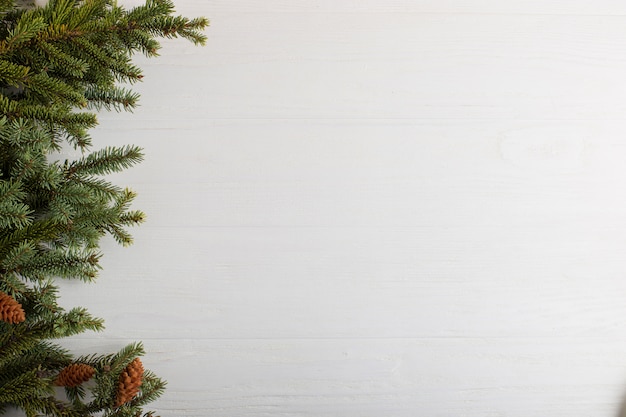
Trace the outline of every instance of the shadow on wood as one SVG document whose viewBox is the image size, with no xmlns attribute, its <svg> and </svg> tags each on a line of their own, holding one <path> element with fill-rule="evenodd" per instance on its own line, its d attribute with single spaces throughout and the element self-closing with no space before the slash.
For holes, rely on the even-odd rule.
<svg viewBox="0 0 626 417">
<path fill-rule="evenodd" d="M 622 397 L 619 409 L 617 414 L 616 417 L 626 417 L 626 392 L 624 392 L 622 396 Z"/>
</svg>

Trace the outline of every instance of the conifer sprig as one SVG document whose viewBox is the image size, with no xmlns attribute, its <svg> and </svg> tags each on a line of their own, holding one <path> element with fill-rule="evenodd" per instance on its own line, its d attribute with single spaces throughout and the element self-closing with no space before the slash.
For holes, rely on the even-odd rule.
<svg viewBox="0 0 626 417">
<path fill-rule="evenodd" d="M 125 170 L 142 161 L 144 156 L 140 147 L 129 145 L 122 147 L 107 147 L 101 150 L 94 152 L 87 156 L 71 163 L 67 169 L 67 176 L 70 178 L 76 175 L 105 175 Z"/>
<path fill-rule="evenodd" d="M 136 146 L 108 147 L 93 151 L 89 131 L 97 125 L 96 115 L 88 110 L 133 110 L 140 96 L 119 84 L 142 81 L 143 73 L 131 58 L 136 52 L 155 57 L 160 47 L 159 38 L 183 37 L 195 44 L 204 44 L 207 19 L 174 16 L 174 4 L 169 0 L 146 0 L 146 4 L 126 10 L 114 0 L 50 0 L 45 7 L 19 9 L 13 0 L 0 0 L 0 137 L 0 290 L 2 297 L 0 328 L 0 415 L 9 407 L 19 407 L 30 417 L 89 417 L 97 414 L 106 417 L 152 417 L 154 413 L 141 408 L 161 395 L 166 383 L 137 363 L 144 350 L 140 343 L 128 345 L 116 354 L 94 354 L 79 359 L 50 341 L 88 331 L 102 331 L 103 321 L 81 307 L 67 308 L 59 304 L 59 290 L 55 280 L 62 278 L 92 281 L 100 270 L 100 239 L 108 233 L 124 246 L 133 242 L 127 228 L 143 222 L 145 213 L 130 208 L 136 193 L 111 183 L 105 176 L 128 169 L 143 159 L 142 150 Z M 93 381 L 83 386 L 81 378 L 74 378 L 66 389 L 67 400 L 57 398 L 52 386 L 62 368 L 78 361 L 93 370 Z M 67 142 L 83 155 L 62 163 L 58 154 Z M 124 372 L 132 379 L 119 381 Z"/>
</svg>

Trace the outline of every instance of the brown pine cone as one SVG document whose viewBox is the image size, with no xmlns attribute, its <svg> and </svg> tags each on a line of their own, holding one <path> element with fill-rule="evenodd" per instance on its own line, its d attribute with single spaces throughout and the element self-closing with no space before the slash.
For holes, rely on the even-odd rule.
<svg viewBox="0 0 626 417">
<path fill-rule="evenodd" d="M 87 381 L 92 378 L 95 373 L 95 369 L 89 365 L 83 364 L 70 364 L 63 369 L 58 375 L 55 381 L 55 385 L 67 387 L 75 387 Z"/>
<path fill-rule="evenodd" d="M 142 381 L 144 370 L 141 360 L 139 358 L 135 358 L 124 370 L 119 377 L 116 398 L 115 407 L 118 407 L 130 401 L 139 393 L 139 389 L 142 383 Z"/>
<path fill-rule="evenodd" d="M 4 321 L 11 324 L 16 324 L 25 321 L 25 313 L 23 309 L 21 304 L 17 302 L 14 298 L 5 293 L 0 292 L 0 320 Z"/>
</svg>

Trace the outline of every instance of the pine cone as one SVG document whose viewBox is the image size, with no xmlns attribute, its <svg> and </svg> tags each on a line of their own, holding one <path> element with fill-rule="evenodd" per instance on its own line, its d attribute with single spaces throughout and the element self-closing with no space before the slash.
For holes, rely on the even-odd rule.
<svg viewBox="0 0 626 417">
<path fill-rule="evenodd" d="M 89 365 L 83 364 L 70 364 L 62 370 L 58 375 L 55 381 L 55 385 L 67 387 L 75 387 L 87 381 L 93 377 L 95 373 L 95 369 Z"/>
<path fill-rule="evenodd" d="M 17 302 L 14 298 L 5 293 L 0 292 L 0 320 L 4 321 L 11 324 L 16 324 L 25 321 L 25 313 L 23 309 L 21 304 Z"/>
<path fill-rule="evenodd" d="M 139 392 L 140 385 L 141 387 L 144 370 L 141 360 L 139 358 L 135 358 L 124 370 L 119 377 L 116 398 L 115 407 L 118 407 L 132 400 Z"/>
</svg>

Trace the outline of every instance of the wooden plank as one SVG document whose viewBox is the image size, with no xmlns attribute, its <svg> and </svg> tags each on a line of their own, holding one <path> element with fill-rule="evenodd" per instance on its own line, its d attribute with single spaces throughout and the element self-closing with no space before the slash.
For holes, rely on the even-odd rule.
<svg viewBox="0 0 626 417">
<path fill-rule="evenodd" d="M 478 14 L 524 14 L 589 15 L 626 15 L 626 7 L 623 3 L 615 0 L 600 0 L 592 2 L 581 0 L 508 0 L 504 2 L 495 0 L 474 0 L 470 1 L 458 0 L 388 0 L 384 1 L 372 0 L 345 0 L 341 1 L 325 0 L 271 0 L 260 3 L 255 1 L 203 0 L 179 0 L 176 4 L 179 11 L 187 13 L 203 13 L 211 16 L 212 13 L 265 13 L 269 11 L 273 13 L 345 13 L 366 12 L 375 14 L 388 13 L 432 13 L 455 14 L 461 13 Z M 124 0 L 124 4 L 141 4 L 141 0 Z"/>
<path fill-rule="evenodd" d="M 171 149 L 169 131 L 147 130 L 138 140 L 153 150 L 145 172 L 134 179 L 149 211 L 150 223 L 136 232 L 138 244 L 127 251 L 106 245 L 105 271 L 97 289 L 110 295 L 88 302 L 94 313 L 107 318 L 112 335 L 123 337 L 222 338 L 512 337 L 522 335 L 542 340 L 558 331 L 561 336 L 613 337 L 625 312 L 621 295 L 625 223 L 620 207 L 626 196 L 620 184 L 625 175 L 622 160 L 624 124 L 620 122 L 471 122 L 421 123 L 289 120 L 285 121 L 228 121 L 201 123 L 184 131 L 189 133 L 209 128 L 217 138 L 204 142 L 200 136 L 191 135 L 196 150 L 206 146 L 191 159 L 185 148 Z M 88 288 L 64 296 L 79 305 L 93 289 Z M 110 311 L 110 296 L 124 308 Z M 144 326 L 158 317 L 160 327 Z M 169 163 L 180 170 L 158 170 Z M 593 290 L 588 287 L 590 275 L 595 279 Z"/>
<path fill-rule="evenodd" d="M 186 45 L 166 48 L 159 60 L 146 62 L 146 84 L 137 87 L 144 97 L 138 114 L 156 121 L 155 115 L 176 112 L 186 119 L 229 118 L 326 118 L 479 119 L 623 119 L 626 112 L 621 85 L 626 66 L 626 39 L 622 36 L 625 18 L 610 16 L 427 15 L 416 13 L 398 14 L 357 13 L 353 14 L 263 13 L 243 14 L 215 16 L 211 41 L 207 47 L 199 49 Z M 148 88 L 150 79 L 169 80 Z M 188 89 L 186 80 L 201 80 Z"/>
<path fill-rule="evenodd" d="M 535 338 L 487 339 L 376 339 L 200 340 L 196 339 L 156 340 L 146 343 L 150 354 L 143 359 L 146 366 L 168 379 L 169 389 L 161 400 L 154 404 L 163 414 L 195 416 L 326 416 L 341 417 L 349 415 L 376 417 L 388 413 L 400 417 L 410 417 L 427 409 L 429 415 L 466 415 L 523 417 L 549 415 L 559 417 L 590 414 L 615 415 L 626 369 L 621 363 L 626 339 L 619 337 L 606 341 L 590 338 L 545 338 L 539 343 Z M 102 348 L 101 340 L 82 340 L 74 346 L 79 352 Z"/>
<path fill-rule="evenodd" d="M 130 340 L 144 340 L 149 351 L 145 363 L 170 381 L 170 391 L 156 406 L 160 414 L 198 416 L 349 416 L 584 417 L 616 414 L 623 391 L 625 235 L 624 92 L 626 5 L 616 1 L 402 1 L 179 1 L 181 13 L 211 17 L 210 43 L 202 49 L 167 40 L 160 60 L 139 62 L 146 70 L 141 107 L 133 114 L 102 115 L 95 144 L 139 144 L 147 149 L 145 164 L 113 179 L 140 192 L 136 206 L 148 211 L 149 223 L 136 231 L 137 245 L 127 250 L 106 241 L 102 279 L 95 285 L 63 283 L 64 305 L 83 305 L 107 320 L 107 331 L 99 336 L 85 334 L 66 343 L 81 351 L 115 350 Z"/>
<path fill-rule="evenodd" d="M 120 126 L 95 134 L 93 140 L 122 145 L 132 136 L 135 144 L 146 148 L 146 161 L 113 181 L 133 187 L 139 194 L 136 206 L 148 211 L 147 227 L 364 227 L 448 227 L 516 224 L 525 227 L 532 223 L 543 224 L 560 218 L 573 222 L 586 217 L 588 225 L 607 220 L 611 224 L 622 224 L 621 206 L 626 194 L 620 184 L 625 178 L 622 159 L 626 124 L 620 121 L 550 121 L 477 121 L 417 122 L 390 120 L 384 121 L 319 121 L 273 120 L 231 121 L 194 122 L 171 130 Z"/>
<path fill-rule="evenodd" d="M 542 224 L 504 229 L 500 225 L 445 228 L 297 228 L 143 229 L 140 234 L 141 248 L 120 253 L 106 247 L 111 260 L 104 259 L 104 271 L 96 289 L 108 297 L 95 297 L 95 288 L 74 283 L 63 289 L 67 305 L 86 305 L 96 314 L 106 318 L 111 336 L 139 338 L 312 338 L 509 337 L 521 336 L 542 339 L 551 336 L 609 338 L 619 335 L 626 309 L 622 296 L 626 283 L 620 278 L 626 266 L 623 222 L 617 230 L 592 226 L 577 227 L 571 221 L 554 226 Z M 121 308 L 111 310 L 111 299 Z"/>
</svg>

